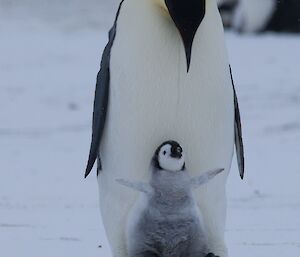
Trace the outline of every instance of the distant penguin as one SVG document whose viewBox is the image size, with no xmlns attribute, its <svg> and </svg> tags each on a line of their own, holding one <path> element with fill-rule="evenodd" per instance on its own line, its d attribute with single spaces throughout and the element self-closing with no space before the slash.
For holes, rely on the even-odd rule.
<svg viewBox="0 0 300 257">
<path fill-rule="evenodd" d="M 187 154 L 186 163 L 195 177 L 201 175 L 201 171 L 214 167 L 224 167 L 224 172 L 210 183 L 200 188 L 195 194 L 196 201 L 201 208 L 210 246 L 214 253 L 222 257 L 227 257 L 227 249 L 225 241 L 226 201 L 226 183 L 231 165 L 235 142 L 237 153 L 240 175 L 244 177 L 244 162 L 241 125 L 237 98 L 233 87 L 225 43 L 223 27 L 215 0 L 126 0 L 121 2 L 114 24 L 109 34 L 109 40 L 103 52 L 100 70 L 97 79 L 94 106 L 92 139 L 88 163 L 85 176 L 89 175 L 97 158 L 98 160 L 98 178 L 101 214 L 106 232 L 114 257 L 126 257 L 124 231 L 128 213 L 139 195 L 132 190 L 125 190 L 115 182 L 115 178 L 126 177 L 131 180 L 143 180 L 147 178 L 148 161 L 151 157 L 153 149 L 160 143 L 170 138 L 175 138 L 182 142 Z"/>
<path fill-rule="evenodd" d="M 227 28 L 231 27 L 232 23 L 233 15 L 235 9 L 238 3 L 238 0 L 219 0 L 218 3 L 219 10 L 221 15 L 224 27 Z"/>
<path fill-rule="evenodd" d="M 184 154 L 181 146 L 176 141 L 167 141 L 158 147 L 152 159 L 150 168 L 151 174 L 151 178 L 150 183 L 133 182 L 122 179 L 116 180 L 121 184 L 131 188 L 142 193 L 137 202 L 131 211 L 128 219 L 126 235 L 127 247 L 129 257 L 148 257 L 152 256 L 161 257 L 211 257 L 215 256 L 208 248 L 207 236 L 205 230 L 201 214 L 194 195 L 194 190 L 207 182 L 223 171 L 223 169 L 218 169 L 204 173 L 198 177 L 190 178 L 189 174 L 185 167 Z"/>
<path fill-rule="evenodd" d="M 219 7 L 225 23 L 230 23 L 234 29 L 240 32 L 262 32 L 266 31 L 283 32 L 300 32 L 300 24 L 299 20 L 300 14 L 300 0 L 280 0 L 282 1 L 274 0 L 238 0 L 236 5 L 232 5 L 228 4 L 233 0 L 224 0 L 226 3 L 220 3 Z M 226 6 L 235 8 L 226 9 Z"/>
</svg>

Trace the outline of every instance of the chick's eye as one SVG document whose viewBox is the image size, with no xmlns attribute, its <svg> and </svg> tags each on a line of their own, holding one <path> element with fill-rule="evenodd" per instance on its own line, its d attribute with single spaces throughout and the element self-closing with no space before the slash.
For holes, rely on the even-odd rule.
<svg viewBox="0 0 300 257">
<path fill-rule="evenodd" d="M 166 155 L 166 151 L 163 151 L 163 155 Z"/>
</svg>

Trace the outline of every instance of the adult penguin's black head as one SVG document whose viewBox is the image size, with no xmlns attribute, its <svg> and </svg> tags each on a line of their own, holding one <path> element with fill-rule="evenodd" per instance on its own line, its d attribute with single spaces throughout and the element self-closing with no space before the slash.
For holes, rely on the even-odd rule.
<svg viewBox="0 0 300 257">
<path fill-rule="evenodd" d="M 189 71 L 191 60 L 193 41 L 196 33 L 205 15 L 206 5 L 206 0 L 165 0 L 165 4 L 171 17 L 175 24 L 181 36 L 184 46 L 186 55 L 187 67 L 187 71 Z"/>
</svg>

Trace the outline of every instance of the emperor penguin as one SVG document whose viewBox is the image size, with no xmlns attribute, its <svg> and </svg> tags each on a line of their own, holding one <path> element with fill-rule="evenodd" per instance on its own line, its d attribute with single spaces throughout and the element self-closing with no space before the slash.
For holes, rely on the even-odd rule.
<svg viewBox="0 0 300 257">
<path fill-rule="evenodd" d="M 89 175 L 97 158 L 98 160 L 98 177 L 101 213 L 104 226 L 114 257 L 126 257 L 125 226 L 128 214 L 136 201 L 138 193 L 131 190 L 123 189 L 114 181 L 118 178 L 125 177 L 131 180 L 145 180 L 149 175 L 147 171 L 148 163 L 156 146 L 170 138 L 175 138 L 182 143 L 187 155 L 186 162 L 192 172 L 192 176 L 200 175 L 200 170 L 207 170 L 211 167 L 223 167 L 225 171 L 215 179 L 197 191 L 195 197 L 203 216 L 203 221 L 207 234 L 210 249 L 220 257 L 227 257 L 227 249 L 224 237 L 226 214 L 226 182 L 232 159 L 234 142 L 236 142 L 236 149 L 241 178 L 244 174 L 244 162 L 242 136 L 238 103 L 232 80 L 225 44 L 223 27 L 217 6 L 216 0 L 123 0 L 120 4 L 113 27 L 109 33 L 109 40 L 104 50 L 97 80 L 94 104 L 92 142 L 85 176 Z"/>
<path fill-rule="evenodd" d="M 218 3 L 218 7 L 220 12 L 224 27 L 226 28 L 231 27 L 233 15 L 235 9 L 238 3 L 238 0 L 218 0 L 217 3 Z"/>
<path fill-rule="evenodd" d="M 233 13 L 232 18 L 232 27 L 238 31 L 248 33 L 269 31 L 280 32 L 300 32 L 300 25 L 299 21 L 300 11 L 300 0 L 285 0 L 281 1 L 275 0 L 239 0 Z"/>
<path fill-rule="evenodd" d="M 118 179 L 117 182 L 136 191 L 140 192 L 140 197 L 130 212 L 127 223 L 126 235 L 127 249 L 129 257 L 148 257 L 152 256 L 163 257 L 217 257 L 208 248 L 206 233 L 202 221 L 202 216 L 194 196 L 194 192 L 199 187 L 205 184 L 224 170 L 219 169 L 208 171 L 197 177 L 191 178 L 185 164 L 185 157 L 182 148 L 178 142 L 174 141 L 167 141 L 160 145 L 155 152 L 151 162 L 150 169 L 151 177 L 150 182 L 134 182 L 123 179 Z"/>
</svg>

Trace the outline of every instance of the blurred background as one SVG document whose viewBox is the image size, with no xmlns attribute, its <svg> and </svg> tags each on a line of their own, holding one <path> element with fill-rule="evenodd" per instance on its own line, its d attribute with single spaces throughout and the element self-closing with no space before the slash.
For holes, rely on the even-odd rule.
<svg viewBox="0 0 300 257">
<path fill-rule="evenodd" d="M 0 219 L 0 257 L 82 257 L 111 256 L 103 229 L 98 206 L 98 192 L 95 174 L 87 179 L 83 178 L 90 142 L 92 109 L 96 77 L 99 67 L 102 50 L 107 41 L 107 32 L 113 21 L 118 4 L 118 0 L 0 0 Z M 247 30 L 253 25 L 245 26 L 252 18 L 248 8 L 250 0 L 241 0 L 243 8 L 239 15 L 240 26 L 232 26 L 229 22 L 236 11 L 235 7 L 222 7 L 222 15 L 227 26 L 226 37 L 229 55 L 239 99 L 243 125 L 246 156 L 246 176 L 244 181 L 240 181 L 235 158 L 228 184 L 228 219 L 226 235 L 231 257 L 276 256 L 300 256 L 300 168 L 299 164 L 300 144 L 300 36 L 285 25 L 280 34 L 268 25 L 279 7 L 273 5 L 257 29 Z M 292 23 L 297 27 L 297 21 L 293 18 Z M 231 1 L 220 1 L 220 5 Z"/>
</svg>

